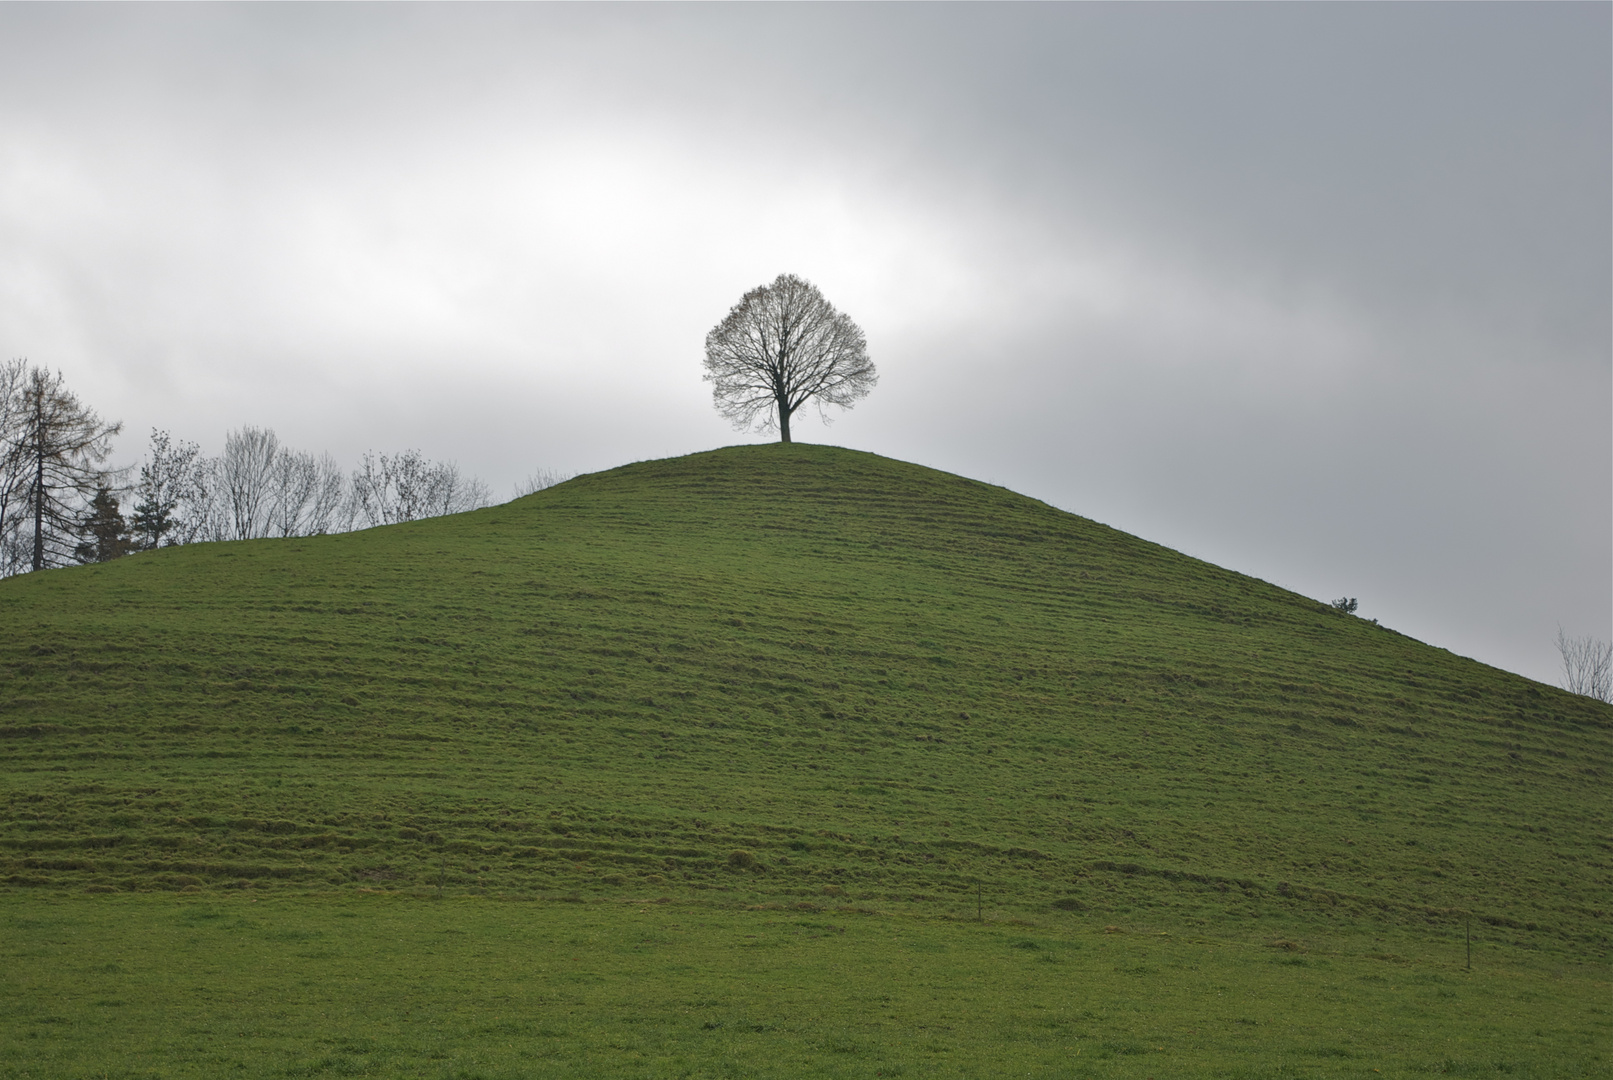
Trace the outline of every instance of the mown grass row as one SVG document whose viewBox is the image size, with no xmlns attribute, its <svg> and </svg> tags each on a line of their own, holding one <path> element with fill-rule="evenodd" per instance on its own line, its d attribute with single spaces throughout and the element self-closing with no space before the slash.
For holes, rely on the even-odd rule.
<svg viewBox="0 0 1613 1080">
<path fill-rule="evenodd" d="M 1004 491 L 870 455 L 802 445 L 741 448 L 599 473 L 478 514 L 321 539 L 198 546 L 0 583 L 0 881 L 13 890 L 386 889 L 538 896 L 644 889 L 725 896 L 737 902 L 818 902 L 828 889 L 867 901 L 947 912 L 981 889 L 1024 909 L 1136 912 L 1239 932 L 1273 918 L 1340 924 L 1360 919 L 1446 927 L 1467 916 L 1525 947 L 1605 958 L 1611 873 L 1601 794 L 1610 770 L 1610 711 Z"/>
</svg>

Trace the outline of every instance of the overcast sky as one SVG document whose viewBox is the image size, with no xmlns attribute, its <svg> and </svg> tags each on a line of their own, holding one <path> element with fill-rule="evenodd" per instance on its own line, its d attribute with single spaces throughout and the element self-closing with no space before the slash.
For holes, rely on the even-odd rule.
<svg viewBox="0 0 1613 1080">
<path fill-rule="evenodd" d="M 717 417 L 701 374 L 702 338 L 744 291 L 788 271 L 808 278 L 866 331 L 881 385 L 827 428 L 804 416 L 795 437 L 855 447 L 980 478 L 1317 598 L 1359 597 L 1360 613 L 1443 648 L 1554 683 L 1556 630 L 1613 638 L 1612 5 L 1596 5 L 191 6 L 0 6 L 0 349 L 60 370 L 88 403 L 127 426 L 118 457 L 135 462 L 153 425 L 217 452 L 228 429 L 253 424 L 351 465 L 364 450 L 421 449 L 509 490 L 534 469 L 589 471 L 750 440 Z"/>
</svg>

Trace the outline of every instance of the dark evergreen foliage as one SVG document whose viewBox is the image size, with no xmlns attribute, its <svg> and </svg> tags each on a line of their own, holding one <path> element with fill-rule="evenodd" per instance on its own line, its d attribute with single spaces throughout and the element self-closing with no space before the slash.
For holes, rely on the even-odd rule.
<svg viewBox="0 0 1613 1080">
<path fill-rule="evenodd" d="M 80 563 L 102 563 L 118 558 L 135 549 L 117 498 L 107 486 L 97 488 L 81 527 L 86 537 L 75 549 L 75 556 Z"/>
</svg>

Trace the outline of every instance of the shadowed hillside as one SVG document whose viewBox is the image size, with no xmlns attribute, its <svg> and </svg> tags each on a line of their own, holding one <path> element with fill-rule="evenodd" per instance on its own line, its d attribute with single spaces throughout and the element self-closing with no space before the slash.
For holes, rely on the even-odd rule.
<svg viewBox="0 0 1613 1080">
<path fill-rule="evenodd" d="M 1613 709 L 1433 648 L 1265 583 L 1206 564 L 996 487 L 854 451 L 798 444 L 739 447 L 587 475 L 496 509 L 334 537 L 189 546 L 0 582 L 0 875 L 8 890 L 389 890 L 520 895 L 708 895 L 714 902 L 866 905 L 972 915 L 976 910 L 1069 912 L 1270 937 L 1278 927 L 1351 935 L 1385 922 L 1450 930 L 1468 910 L 1489 939 L 1581 957 L 1608 955 L 1609 846 L 1605 818 Z"/>
</svg>

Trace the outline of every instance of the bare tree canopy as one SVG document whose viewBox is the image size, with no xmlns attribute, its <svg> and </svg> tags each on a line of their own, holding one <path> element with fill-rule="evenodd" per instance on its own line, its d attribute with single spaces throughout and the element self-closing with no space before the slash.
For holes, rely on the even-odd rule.
<svg viewBox="0 0 1613 1080">
<path fill-rule="evenodd" d="M 27 562 L 22 541 L 22 523 L 26 520 L 25 503 L 28 486 L 25 456 L 21 452 L 23 412 L 23 391 L 28 371 L 26 361 L 18 359 L 0 363 L 0 576 L 22 571 Z"/>
<path fill-rule="evenodd" d="M 320 535 L 330 532 L 337 524 L 347 496 L 346 477 L 328 452 L 319 456 L 282 447 L 274 462 L 272 481 L 274 493 L 270 510 L 270 535 L 285 537 Z"/>
<path fill-rule="evenodd" d="M 571 478 L 572 474 L 549 469 L 539 469 L 529 474 L 524 483 L 517 483 L 514 487 L 514 497 L 520 498 L 557 485 Z"/>
<path fill-rule="evenodd" d="M 346 478 L 329 454 L 317 456 L 282 445 L 274 431 L 247 426 L 227 434 L 223 455 L 202 462 L 198 471 L 203 497 L 207 503 L 205 534 L 209 539 L 224 540 L 319 535 L 343 528 L 351 516 Z M 157 464 L 159 447 L 153 442 L 153 465 Z"/>
<path fill-rule="evenodd" d="M 755 423 L 762 432 L 777 428 L 782 442 L 791 442 L 790 421 L 794 412 L 811 399 L 826 423 L 825 405 L 849 408 L 868 393 L 878 381 L 875 369 L 867 354 L 865 336 L 850 318 L 836 310 L 810 282 L 784 273 L 771 284 L 752 289 L 705 338 L 705 379 L 712 382 L 714 403 L 719 413 L 743 430 Z"/>
<path fill-rule="evenodd" d="M 281 451 L 278 439 L 273 430 L 248 426 L 227 434 L 223 454 L 213 463 L 213 478 L 218 519 L 215 525 L 216 538 L 223 540 L 253 539 L 273 535 L 273 514 L 276 491 L 276 463 Z"/>
<path fill-rule="evenodd" d="M 148 460 L 141 465 L 134 495 L 138 500 L 129 524 L 135 549 L 142 550 L 193 542 L 205 534 L 209 506 L 208 465 L 196 443 L 173 441 L 169 433 L 153 428 Z"/>
<path fill-rule="evenodd" d="M 395 456 L 366 452 L 353 476 L 354 516 L 373 527 L 477 509 L 490 504 L 490 492 L 480 480 L 463 476 L 453 462 L 437 463 L 426 458 L 417 450 L 409 450 Z"/>
<path fill-rule="evenodd" d="M 1588 636 L 1568 637 L 1560 626 L 1556 642 L 1561 657 L 1564 673 L 1564 688 L 1571 692 L 1613 704 L 1613 645 Z"/>
</svg>

